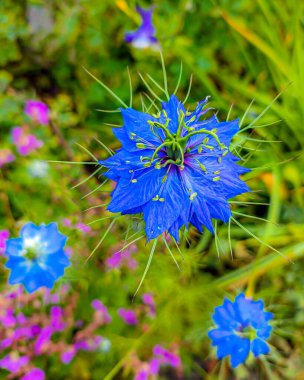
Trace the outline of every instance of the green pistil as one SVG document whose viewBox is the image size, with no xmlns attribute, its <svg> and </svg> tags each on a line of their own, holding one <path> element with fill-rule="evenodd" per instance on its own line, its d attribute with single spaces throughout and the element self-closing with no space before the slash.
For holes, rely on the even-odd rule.
<svg viewBox="0 0 304 380">
<path fill-rule="evenodd" d="M 179 116 L 177 132 L 175 133 L 171 133 L 168 128 L 170 120 L 164 112 L 164 114 L 167 119 L 164 125 L 157 121 L 149 121 L 151 130 L 153 131 L 155 127 L 160 129 L 164 132 L 165 138 L 161 145 L 156 148 L 149 162 L 152 164 L 162 149 L 165 149 L 167 156 L 167 160 L 163 163 L 156 162 L 155 168 L 159 169 L 168 165 L 173 164 L 179 166 L 182 170 L 184 167 L 185 153 L 186 151 L 191 152 L 191 149 L 185 149 L 190 138 L 193 136 L 201 134 L 206 134 L 214 138 L 221 150 L 226 149 L 225 145 L 221 143 L 217 135 L 217 130 L 216 128 L 211 131 L 203 128 L 203 129 L 195 131 L 193 127 L 188 127 L 185 122 L 185 114 L 180 111 Z M 205 148 L 212 150 L 215 148 L 211 145 L 206 145 L 210 137 L 206 137 L 200 145 L 198 149 L 199 154 Z M 137 143 L 136 146 L 140 149 L 144 149 L 147 147 L 142 143 Z M 185 128 L 189 133 L 185 136 L 182 137 L 182 132 Z M 201 164 L 200 167 L 205 173 L 206 171 L 205 166 Z M 216 177 L 212 180 L 219 180 L 219 177 Z"/>
<path fill-rule="evenodd" d="M 38 256 L 37 251 L 37 249 L 33 248 L 28 248 L 27 247 L 26 252 L 24 255 L 25 258 L 32 261 L 36 260 Z"/>
<path fill-rule="evenodd" d="M 256 330 L 253 327 L 249 326 L 240 331 L 236 331 L 236 334 L 241 337 L 243 338 L 247 338 L 251 341 L 257 338 Z"/>
</svg>

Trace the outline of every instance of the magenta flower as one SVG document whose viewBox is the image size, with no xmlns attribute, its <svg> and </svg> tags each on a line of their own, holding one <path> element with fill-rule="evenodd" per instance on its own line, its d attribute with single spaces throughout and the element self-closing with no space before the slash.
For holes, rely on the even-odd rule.
<svg viewBox="0 0 304 380">
<path fill-rule="evenodd" d="M 175 368 L 179 366 L 180 366 L 181 362 L 180 357 L 176 355 L 165 349 L 161 346 L 160 345 L 156 345 L 153 350 L 153 354 L 156 356 L 158 356 L 158 358 L 157 358 L 161 364 L 168 365 Z"/>
<path fill-rule="evenodd" d="M 3 254 L 5 250 L 6 242 L 8 239 L 10 234 L 8 230 L 0 230 L 0 255 L 2 255 Z"/>
<path fill-rule="evenodd" d="M 110 257 L 106 260 L 106 265 L 108 270 L 117 269 L 121 268 L 122 267 L 126 267 L 132 270 L 134 270 L 138 267 L 138 263 L 137 260 L 132 257 L 132 254 L 136 252 L 137 251 L 137 247 L 135 245 L 131 245 L 130 247 L 122 252 L 116 252 Z"/>
<path fill-rule="evenodd" d="M 24 156 L 28 155 L 28 154 L 44 145 L 43 144 L 43 142 L 37 139 L 35 135 L 29 134 L 28 134 L 20 127 L 16 127 L 12 129 L 12 140 L 13 142 L 16 146 L 19 153 Z"/>
<path fill-rule="evenodd" d="M 49 115 L 50 111 L 47 105 L 41 101 L 29 100 L 26 103 L 24 111 L 26 115 L 30 117 L 32 121 L 37 122 L 43 125 L 47 125 L 49 122 Z"/>
<path fill-rule="evenodd" d="M 0 149 L 0 168 L 6 164 L 7 164 L 15 160 L 15 156 L 13 154 L 10 149 Z"/>
<path fill-rule="evenodd" d="M 142 299 L 143 303 L 148 306 L 148 315 L 151 317 L 155 317 L 156 313 L 156 309 L 155 302 L 151 294 L 149 293 L 145 293 L 144 295 L 143 293 Z"/>
<path fill-rule="evenodd" d="M 126 324 L 130 325 L 134 325 L 138 324 L 137 316 L 133 310 L 131 310 L 120 308 L 118 311 L 119 316 L 121 317 Z"/>
<path fill-rule="evenodd" d="M 21 380 L 43 380 L 45 379 L 45 375 L 44 371 L 38 368 L 34 368 L 20 379 Z"/>
<path fill-rule="evenodd" d="M 91 232 L 91 227 L 83 223 L 77 223 L 76 226 L 76 228 L 82 232 L 87 234 L 87 233 Z"/>
<path fill-rule="evenodd" d="M 112 320 L 111 316 L 109 315 L 107 307 L 100 301 L 100 300 L 96 299 L 92 301 L 91 306 L 102 315 L 104 323 L 110 323 Z"/>
<path fill-rule="evenodd" d="M 69 364 L 75 356 L 77 352 L 77 350 L 72 346 L 66 351 L 61 354 L 60 358 L 63 364 Z"/>
<path fill-rule="evenodd" d="M 65 323 L 63 321 L 63 311 L 61 307 L 59 306 L 52 306 L 50 312 L 51 319 L 51 323 L 50 325 L 54 332 L 63 331 L 65 327 Z"/>
<path fill-rule="evenodd" d="M 14 373 L 18 372 L 20 368 L 21 368 L 29 363 L 29 358 L 26 356 L 19 356 L 14 353 L 10 353 L 12 354 L 7 355 L 0 360 L 0 368 L 6 369 L 8 371 L 12 373 Z"/>
</svg>

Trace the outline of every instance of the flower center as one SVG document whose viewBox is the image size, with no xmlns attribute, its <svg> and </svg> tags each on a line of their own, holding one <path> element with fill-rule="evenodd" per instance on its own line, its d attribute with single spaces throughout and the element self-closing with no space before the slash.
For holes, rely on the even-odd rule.
<svg viewBox="0 0 304 380">
<path fill-rule="evenodd" d="M 40 255 L 41 257 L 42 252 L 42 248 L 41 244 L 40 239 L 35 238 L 33 239 L 25 239 L 24 244 L 24 254 L 23 256 L 28 260 L 33 261 L 37 260 Z"/>
<path fill-rule="evenodd" d="M 155 129 L 161 130 L 164 136 L 161 144 L 155 149 L 151 159 L 146 157 L 142 157 L 142 161 L 146 161 L 145 166 L 150 166 L 155 162 L 155 168 L 159 169 L 168 165 L 173 164 L 180 167 L 181 171 L 184 167 L 185 155 L 194 148 L 187 148 L 187 145 L 191 137 L 197 135 L 206 135 L 206 137 L 203 141 L 196 144 L 200 146 L 197 153 L 201 153 L 203 147 L 207 148 L 211 150 L 215 148 L 207 144 L 210 136 L 214 138 L 221 150 L 227 147 L 221 143 L 217 135 L 217 129 L 209 130 L 203 128 L 199 129 L 192 126 L 187 125 L 195 120 L 189 120 L 185 121 L 185 113 L 181 111 L 179 113 L 178 124 L 176 133 L 171 133 L 168 127 L 170 120 L 164 111 L 164 113 L 166 120 L 164 124 L 157 121 L 149 121 L 151 130 L 155 135 Z M 146 144 L 138 139 L 136 146 L 140 149 L 145 149 L 147 148 Z"/>
<path fill-rule="evenodd" d="M 31 261 L 35 261 L 37 259 L 38 255 L 38 250 L 34 247 L 28 247 L 30 248 L 26 248 L 24 256 L 25 258 Z"/>
<path fill-rule="evenodd" d="M 255 339 L 257 337 L 256 330 L 251 326 L 247 326 L 239 328 L 236 332 L 237 335 L 243 338 L 247 338 L 251 341 Z"/>
</svg>

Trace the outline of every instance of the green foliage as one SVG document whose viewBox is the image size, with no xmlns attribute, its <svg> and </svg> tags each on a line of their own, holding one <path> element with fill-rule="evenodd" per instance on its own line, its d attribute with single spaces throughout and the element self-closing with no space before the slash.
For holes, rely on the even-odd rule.
<svg viewBox="0 0 304 380">
<path fill-rule="evenodd" d="M 100 204 L 107 204 L 111 183 L 96 189 L 103 181 L 89 152 L 101 160 L 111 153 L 104 146 L 118 148 L 110 127 L 121 123 L 120 114 L 100 112 L 96 110 L 116 110 L 122 105 L 88 74 L 86 69 L 108 86 L 128 105 L 130 98 L 128 67 L 132 78 L 134 107 L 142 108 L 140 93 L 144 103 L 148 107 L 147 91 L 137 72 L 141 73 L 159 97 L 165 96 L 146 74 L 150 75 L 159 83 L 163 83 L 162 66 L 157 52 L 148 50 L 140 51 L 126 45 L 123 40 L 124 32 L 136 28 L 139 20 L 135 10 L 135 1 L 114 0 L 20 1 L 7 0 L 0 3 L 0 148 L 12 147 L 10 132 L 12 127 L 29 123 L 23 111 L 25 100 L 35 97 L 46 102 L 51 110 L 52 126 L 35 128 L 36 136 L 45 142 L 44 147 L 26 157 L 18 155 L 16 161 L 0 169 L 0 229 L 8 228 L 14 237 L 26 220 L 38 223 L 58 222 L 61 230 L 69 236 L 69 244 L 73 249 L 73 265 L 61 282 L 70 282 L 84 304 L 88 305 L 93 298 L 100 298 L 108 306 L 115 322 L 107 328 L 107 336 L 112 342 L 111 352 L 77 356 L 69 367 L 65 367 L 54 357 L 43 365 L 49 379 L 127 379 L 132 377 L 125 367 L 133 350 L 148 360 L 154 344 L 178 342 L 184 366 L 184 379 L 227 379 L 233 376 L 226 362 L 217 363 L 206 334 L 211 325 L 211 315 L 214 307 L 221 303 L 223 297 L 246 291 L 255 298 L 263 298 L 276 317 L 270 357 L 260 361 L 249 360 L 248 365 L 236 370 L 234 378 L 289 379 L 302 378 L 303 374 L 303 275 L 303 238 L 304 216 L 303 185 L 304 84 L 303 1 L 196 0 L 155 1 L 154 21 L 166 64 L 169 92 L 173 92 L 179 77 L 181 60 L 183 67 L 178 94 L 182 100 L 187 96 L 189 78 L 193 73 L 193 84 L 188 103 L 193 106 L 207 95 L 211 95 L 211 105 L 219 110 L 219 119 L 242 117 L 242 130 L 234 141 L 235 152 L 254 170 L 245 176 L 253 192 L 232 200 L 231 205 L 237 223 L 217 226 L 217 234 L 214 238 L 206 231 L 201 237 L 196 230 L 190 230 L 189 243 L 184 239 L 180 248 L 181 256 L 176 246 L 159 241 L 147 274 L 134 304 L 130 301 L 136 290 L 146 266 L 152 246 L 145 243 L 136 232 L 136 221 L 128 228 L 128 218 L 104 219 L 111 216 Z M 146 330 L 124 328 L 117 316 L 117 308 L 136 306 L 143 291 L 152 291 L 157 303 L 157 316 Z M 140 265 L 136 272 L 106 272 L 105 261 L 116 249 L 121 249 L 128 230 L 128 239 L 125 243 L 136 240 Z M 94 232 L 89 238 L 62 226 L 64 218 L 86 223 L 97 221 L 92 225 Z M 33 177 L 29 169 L 35 160 L 75 162 L 75 164 L 49 162 L 47 177 Z M 7 273 L 1 265 L 1 289 L 5 288 Z M 85 317 L 86 309 L 79 307 L 79 318 Z M 172 255 L 181 269 L 176 268 Z M 167 373 L 162 378 L 172 378 Z"/>
</svg>

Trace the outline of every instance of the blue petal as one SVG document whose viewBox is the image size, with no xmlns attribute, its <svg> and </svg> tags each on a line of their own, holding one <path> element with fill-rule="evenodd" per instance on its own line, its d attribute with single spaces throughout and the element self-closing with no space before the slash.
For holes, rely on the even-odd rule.
<svg viewBox="0 0 304 380">
<path fill-rule="evenodd" d="M 159 190 L 162 185 L 162 179 L 166 173 L 166 169 L 164 168 L 157 170 L 153 168 L 148 168 L 139 172 L 132 178 L 138 181 L 134 183 L 130 181 L 132 180 L 126 181 L 120 179 L 112 195 L 112 200 L 108 206 L 108 210 L 112 212 L 122 212 L 134 208 L 141 206 L 149 201 L 157 194 Z"/>
<path fill-rule="evenodd" d="M 30 270 L 22 282 L 25 288 L 30 294 L 39 288 L 44 286 L 48 288 L 52 288 L 54 284 L 55 280 L 55 279 L 51 274 L 44 270 L 37 264 L 35 263 L 31 268 Z"/>
<path fill-rule="evenodd" d="M 34 223 L 30 222 L 29 222 L 23 226 L 20 232 L 20 235 L 24 240 L 27 239 L 31 240 L 36 238 L 36 237 L 40 235 L 40 231 L 41 227 L 40 226 L 36 226 Z"/>
<path fill-rule="evenodd" d="M 152 121 L 157 120 L 152 116 L 135 110 L 131 108 L 126 109 L 121 109 L 124 125 L 125 130 L 128 136 L 131 140 L 133 139 L 137 142 L 142 142 L 148 146 L 157 147 L 160 143 L 160 139 L 154 135 L 148 122 L 148 121 Z"/>
<path fill-rule="evenodd" d="M 167 173 L 167 179 L 163 184 L 162 188 L 157 195 L 160 198 L 164 200 L 162 201 L 157 200 L 148 202 L 143 208 L 144 218 L 146 225 L 146 233 L 148 240 L 155 238 L 164 232 L 167 231 L 178 218 L 184 206 L 185 200 L 185 195 L 182 188 L 181 188 L 179 176 L 179 169 L 172 166 Z"/>
<path fill-rule="evenodd" d="M 192 126 L 196 123 L 197 123 L 200 117 L 207 112 L 208 112 L 208 109 L 204 110 L 203 109 L 207 102 L 209 98 L 210 97 L 206 97 L 205 99 L 199 102 L 195 110 L 190 115 L 185 117 L 185 121 L 187 125 L 188 126 Z"/>
<path fill-rule="evenodd" d="M 226 356 L 231 355 L 240 347 L 243 345 L 243 338 L 240 337 L 234 334 L 232 334 L 225 337 L 224 337 L 220 340 L 214 342 L 213 346 L 217 346 L 217 359 L 221 359 Z"/>
<path fill-rule="evenodd" d="M 70 261 L 68 257 L 64 251 L 60 251 L 60 252 L 48 255 L 41 257 L 38 261 L 38 263 L 41 268 L 49 273 L 56 279 L 60 277 L 64 274 L 64 269 L 68 266 L 70 265 Z"/>
<path fill-rule="evenodd" d="M 67 237 L 62 234 L 58 231 L 57 223 L 50 223 L 49 225 L 45 226 L 40 226 L 41 240 L 42 246 L 45 253 L 50 254 L 55 253 L 62 250 L 62 249 L 65 245 L 67 238 Z"/>
<path fill-rule="evenodd" d="M 266 343 L 266 342 L 260 339 L 254 339 L 251 344 L 251 349 L 255 357 L 257 357 L 262 354 L 267 354 L 270 350 L 269 346 Z"/>
<path fill-rule="evenodd" d="M 239 365 L 245 362 L 245 361 L 248 356 L 250 349 L 250 340 L 246 338 L 240 338 L 240 340 L 238 344 L 235 348 L 231 353 L 231 357 L 230 361 L 233 368 L 235 368 Z"/>
<path fill-rule="evenodd" d="M 22 238 L 10 238 L 12 239 L 8 239 L 6 242 L 5 254 L 10 257 L 13 256 L 21 256 L 23 253 L 23 242 Z"/>
<path fill-rule="evenodd" d="M 9 260 L 9 262 L 5 265 L 12 270 L 11 271 L 9 278 L 9 284 L 12 285 L 17 284 L 22 282 L 30 270 L 32 265 L 30 261 L 21 258 L 17 258 L 20 260 L 13 259 Z"/>
<path fill-rule="evenodd" d="M 233 331 L 234 330 L 224 330 L 220 328 L 216 329 L 214 329 L 208 332 L 208 336 L 212 341 L 213 342 L 212 345 L 219 345 L 219 344 L 227 339 L 227 337 L 230 337 L 231 339 L 231 335 L 235 335 Z"/>
<path fill-rule="evenodd" d="M 221 306 L 219 306 L 214 309 L 213 319 L 216 324 L 220 327 L 225 330 L 235 329 L 239 326 L 238 322 L 235 318 L 235 316 L 231 314 L 230 309 L 227 309 L 225 305 Z"/>
<path fill-rule="evenodd" d="M 239 320 L 244 326 L 248 324 L 249 323 L 251 319 L 252 307 L 252 301 L 249 299 L 245 297 L 244 293 L 241 293 L 235 298 L 234 307 L 236 314 L 237 315 Z"/>
<path fill-rule="evenodd" d="M 162 108 L 166 113 L 170 121 L 168 125 L 168 128 L 171 133 L 176 133 L 178 128 L 178 123 L 179 113 L 180 109 L 185 115 L 186 111 L 183 105 L 178 99 L 175 95 L 171 95 L 169 101 L 167 102 L 162 102 Z"/>
<path fill-rule="evenodd" d="M 258 337 L 263 339 L 267 339 L 270 335 L 272 330 L 272 326 L 268 325 L 266 325 L 262 327 L 258 327 L 257 334 Z M 253 325 L 255 324 L 253 323 L 252 323 Z"/>
</svg>

